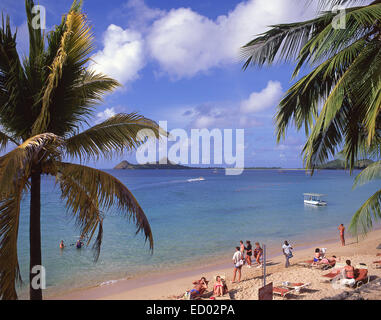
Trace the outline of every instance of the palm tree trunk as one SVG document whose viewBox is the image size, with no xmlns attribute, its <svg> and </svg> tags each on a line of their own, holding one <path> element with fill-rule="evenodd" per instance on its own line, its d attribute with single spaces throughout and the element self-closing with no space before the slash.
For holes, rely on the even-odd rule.
<svg viewBox="0 0 381 320">
<path fill-rule="evenodd" d="M 41 245 L 41 236 L 40 213 L 41 208 L 40 204 L 41 176 L 41 169 L 38 165 L 32 169 L 31 182 L 31 190 L 30 213 L 30 277 L 30 300 L 42 300 L 42 288 L 33 288 L 32 283 L 33 278 L 37 275 L 32 272 L 33 266 L 42 266 Z"/>
</svg>

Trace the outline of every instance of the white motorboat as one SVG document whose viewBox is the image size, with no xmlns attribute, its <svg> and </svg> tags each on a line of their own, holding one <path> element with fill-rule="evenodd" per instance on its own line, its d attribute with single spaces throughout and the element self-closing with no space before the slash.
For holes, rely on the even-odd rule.
<svg viewBox="0 0 381 320">
<path fill-rule="evenodd" d="M 189 182 L 205 181 L 204 180 L 206 179 L 202 177 L 198 177 L 200 178 L 190 179 L 186 180 Z"/>
<path fill-rule="evenodd" d="M 310 193 L 305 193 L 304 196 L 304 204 L 308 205 L 317 206 L 327 206 L 327 202 L 323 201 L 321 198 L 326 195 L 322 194 Z"/>
</svg>

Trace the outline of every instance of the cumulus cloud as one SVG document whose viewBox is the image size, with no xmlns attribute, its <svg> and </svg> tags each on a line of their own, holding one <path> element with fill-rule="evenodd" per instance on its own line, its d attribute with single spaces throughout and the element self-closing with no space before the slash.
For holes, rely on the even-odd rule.
<svg viewBox="0 0 381 320">
<path fill-rule="evenodd" d="M 138 77 L 139 71 L 145 66 L 144 49 L 144 41 L 141 34 L 139 32 L 129 29 L 122 29 L 121 27 L 111 24 L 107 29 L 104 35 L 103 44 L 104 46 L 103 50 L 97 52 L 92 58 L 94 62 L 90 67 L 97 72 L 101 72 L 117 80 L 123 84 L 134 80 Z"/>
<path fill-rule="evenodd" d="M 127 21 L 130 28 L 135 28 L 136 30 L 145 31 L 148 29 L 151 22 L 165 15 L 165 11 L 155 8 L 151 8 L 147 6 L 143 0 L 130 0 L 123 5 L 122 11 L 121 15 L 125 17 Z M 126 12 L 124 15 L 124 11 Z"/>
<path fill-rule="evenodd" d="M 300 5 L 300 0 L 256 0 L 242 1 L 231 11 L 214 19 L 209 18 L 198 13 L 189 8 L 178 8 L 167 11 L 148 7 L 143 0 L 129 0 L 121 9 L 120 15 L 128 17 L 128 28 L 124 29 L 113 24 L 108 27 L 103 41 L 104 49 L 100 51 L 93 57 L 96 62 L 95 68 L 114 77 L 123 83 L 131 82 L 137 78 L 140 71 L 148 61 L 158 62 L 159 68 L 159 74 L 167 74 L 173 79 L 190 78 L 199 73 L 206 72 L 215 67 L 222 67 L 239 61 L 239 51 L 241 47 L 257 35 L 266 31 L 270 25 L 301 20 L 316 15 L 316 8 Z"/>
<path fill-rule="evenodd" d="M 253 92 L 248 99 L 241 102 L 241 112 L 248 114 L 249 113 L 253 113 L 258 112 L 277 105 L 282 95 L 282 84 L 278 81 L 269 81 L 266 88 L 259 92 Z"/>
<path fill-rule="evenodd" d="M 269 25 L 299 20 L 308 12 L 305 7 L 300 5 L 300 1 L 296 0 L 287 1 L 283 0 L 253 0 L 239 3 L 234 9 L 226 15 L 222 15 L 212 20 L 188 8 L 173 9 L 153 23 L 151 30 L 147 37 L 147 44 L 152 58 L 158 61 L 162 70 L 174 78 L 191 77 L 200 72 L 206 71 L 212 68 L 239 61 L 239 49 L 257 35 L 267 30 Z M 310 7 L 310 13 L 314 12 Z"/>
<path fill-rule="evenodd" d="M 262 126 L 263 122 L 253 114 L 262 111 L 274 106 L 278 103 L 282 93 L 282 87 L 279 81 L 269 81 L 265 89 L 259 92 L 253 92 L 247 100 L 244 100 L 232 106 L 226 107 L 220 107 L 215 104 L 202 104 L 190 109 L 185 110 L 182 115 L 184 117 L 188 117 L 190 120 L 190 128 L 249 128 Z"/>
</svg>

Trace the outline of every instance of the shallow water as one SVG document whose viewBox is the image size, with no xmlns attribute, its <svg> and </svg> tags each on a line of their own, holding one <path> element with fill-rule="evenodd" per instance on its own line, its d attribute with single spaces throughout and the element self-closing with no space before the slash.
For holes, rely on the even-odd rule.
<svg viewBox="0 0 381 320">
<path fill-rule="evenodd" d="M 269 170 L 247 170 L 240 176 L 225 176 L 223 169 L 216 173 L 211 170 L 106 170 L 124 183 L 131 190 L 149 218 L 155 241 L 154 253 L 151 255 L 142 235 L 135 236 L 134 227 L 113 209 L 107 213 L 104 222 L 104 235 L 102 249 L 98 262 L 93 264 L 91 247 L 78 250 L 73 246 L 79 234 L 70 215 L 66 211 L 58 189 L 53 179 L 43 178 L 42 191 L 42 241 L 43 263 L 46 269 L 47 292 L 59 292 L 133 276 L 148 272 L 158 272 L 181 266 L 212 260 L 233 249 L 239 240 L 261 241 L 269 246 L 277 246 L 285 240 L 318 239 L 335 232 L 340 223 L 348 225 L 352 215 L 361 204 L 379 188 L 379 183 L 374 182 L 352 191 L 354 177 L 343 171 L 319 171 L 312 178 L 303 171 Z M 23 200 L 19 237 L 19 259 L 23 280 L 28 283 L 29 251 L 29 196 Z M 303 195 L 306 191 L 326 194 L 327 207 L 319 208 L 304 206 Z M 58 247 L 61 238 L 67 246 L 62 252 Z M 22 298 L 27 292 L 25 285 L 20 292 Z M 187 180 L 205 177 L 204 181 Z"/>
</svg>

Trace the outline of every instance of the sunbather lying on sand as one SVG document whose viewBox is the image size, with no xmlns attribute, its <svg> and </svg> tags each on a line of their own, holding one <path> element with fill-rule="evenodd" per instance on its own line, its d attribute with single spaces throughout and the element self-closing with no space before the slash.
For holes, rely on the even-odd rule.
<svg viewBox="0 0 381 320">
<path fill-rule="evenodd" d="M 337 257 L 335 256 L 331 256 L 333 257 L 327 258 L 329 257 L 321 259 L 320 261 L 316 262 L 317 265 L 324 264 L 334 264 L 332 263 L 336 262 Z"/>
<path fill-rule="evenodd" d="M 205 277 L 203 277 L 199 280 L 193 281 L 194 287 L 194 288 L 190 290 L 191 298 L 193 299 L 200 296 L 205 292 L 208 287 L 208 282 Z"/>
</svg>

